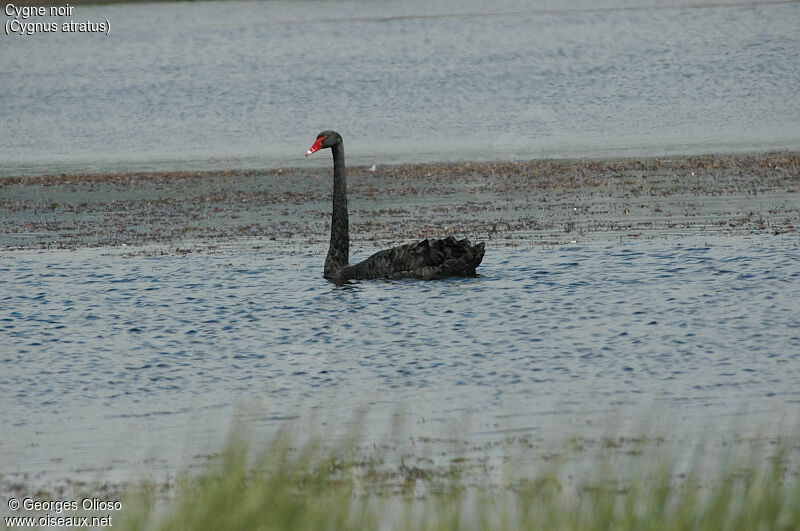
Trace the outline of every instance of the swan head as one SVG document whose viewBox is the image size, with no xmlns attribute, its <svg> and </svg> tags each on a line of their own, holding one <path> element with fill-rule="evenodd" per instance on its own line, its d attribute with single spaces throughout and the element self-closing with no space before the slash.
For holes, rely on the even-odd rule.
<svg viewBox="0 0 800 531">
<path fill-rule="evenodd" d="M 321 149 L 326 148 L 330 148 L 343 142 L 340 134 L 331 130 L 327 130 L 319 133 L 313 145 L 306 151 L 306 157 Z"/>
</svg>

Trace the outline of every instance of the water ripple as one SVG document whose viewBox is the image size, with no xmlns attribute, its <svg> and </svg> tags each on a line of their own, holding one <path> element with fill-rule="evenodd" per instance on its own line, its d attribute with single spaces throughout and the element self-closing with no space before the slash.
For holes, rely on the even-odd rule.
<svg viewBox="0 0 800 531">
<path fill-rule="evenodd" d="M 646 404 L 655 400 L 726 416 L 746 407 L 758 411 L 780 411 L 797 404 L 796 382 L 800 380 L 800 251 L 795 243 L 777 238 L 754 243 L 742 238 L 717 238 L 709 245 L 626 244 L 626 248 L 491 249 L 477 277 L 436 282 L 364 282 L 338 287 L 322 280 L 319 256 L 243 253 L 214 256 L 127 258 L 90 251 L 10 254 L 1 266 L 4 283 L 15 286 L 0 306 L 2 423 L 7 426 L 61 426 L 58 419 L 79 418 L 95 429 L 116 425 L 120 433 L 133 418 L 163 427 L 189 412 L 225 406 L 244 396 L 265 398 L 279 417 L 304 400 L 316 407 L 328 407 L 333 392 L 350 406 L 388 393 L 452 421 L 451 405 L 458 404 L 487 423 L 497 415 L 524 410 L 520 423 L 534 427 L 544 412 L 568 411 L 564 399 L 614 411 L 617 403 Z"/>
</svg>

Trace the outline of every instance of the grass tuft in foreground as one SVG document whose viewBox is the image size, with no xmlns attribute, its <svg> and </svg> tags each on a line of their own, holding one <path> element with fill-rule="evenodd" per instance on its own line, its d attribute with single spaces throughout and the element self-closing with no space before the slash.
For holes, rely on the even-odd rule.
<svg viewBox="0 0 800 531">
<path fill-rule="evenodd" d="M 420 468 L 400 463 L 388 466 L 380 455 L 361 456 L 354 441 L 331 451 L 317 439 L 295 448 L 287 435 L 280 435 L 259 453 L 241 440 L 230 442 L 218 461 L 198 475 L 185 476 L 165 495 L 143 486 L 127 500 L 122 528 L 176 530 L 217 529 L 430 529 L 689 530 L 793 530 L 800 529 L 800 489 L 797 448 L 781 445 L 767 453 L 766 448 L 746 450 L 746 456 L 713 457 L 717 462 L 708 467 L 709 455 L 697 455 L 688 463 L 670 456 L 652 439 L 623 444 L 601 444 L 599 454 L 587 457 L 574 441 L 564 442 L 563 451 L 544 459 L 532 446 L 504 462 L 497 481 L 488 481 L 485 467 L 471 467 L 469 458 L 453 457 L 445 468 Z"/>
</svg>

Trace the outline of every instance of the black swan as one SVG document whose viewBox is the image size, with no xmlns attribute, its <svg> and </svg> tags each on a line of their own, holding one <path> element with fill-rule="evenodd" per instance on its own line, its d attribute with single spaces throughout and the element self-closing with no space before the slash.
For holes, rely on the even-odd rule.
<svg viewBox="0 0 800 531">
<path fill-rule="evenodd" d="M 334 281 L 346 281 L 352 279 L 397 278 L 438 279 L 454 276 L 473 276 L 484 255 L 484 242 L 473 246 L 467 239 L 457 240 L 451 236 L 440 240 L 425 240 L 377 252 L 362 262 L 349 266 L 349 229 L 343 140 L 339 133 L 328 130 L 320 133 L 313 145 L 306 151 L 306 157 L 323 148 L 331 148 L 334 168 L 333 205 L 330 245 L 324 268 L 324 277 Z"/>
</svg>

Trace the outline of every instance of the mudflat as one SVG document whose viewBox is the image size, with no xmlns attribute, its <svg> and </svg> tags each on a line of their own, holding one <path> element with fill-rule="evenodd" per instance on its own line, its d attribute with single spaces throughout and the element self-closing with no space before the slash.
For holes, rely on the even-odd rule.
<svg viewBox="0 0 800 531">
<path fill-rule="evenodd" d="M 578 160 L 540 160 L 517 162 L 429 164 L 347 168 L 351 237 L 355 252 L 430 237 L 455 236 L 513 246 L 613 241 L 705 234 L 797 234 L 800 227 L 800 151 L 770 153 L 635 159 Z M 241 247 L 256 249 L 277 244 L 295 248 L 328 243 L 330 222 L 331 169 L 285 169 L 272 170 L 27 176 L 0 179 L 0 249 L 73 249 L 87 247 L 127 246 L 134 252 L 168 253 Z"/>
</svg>

